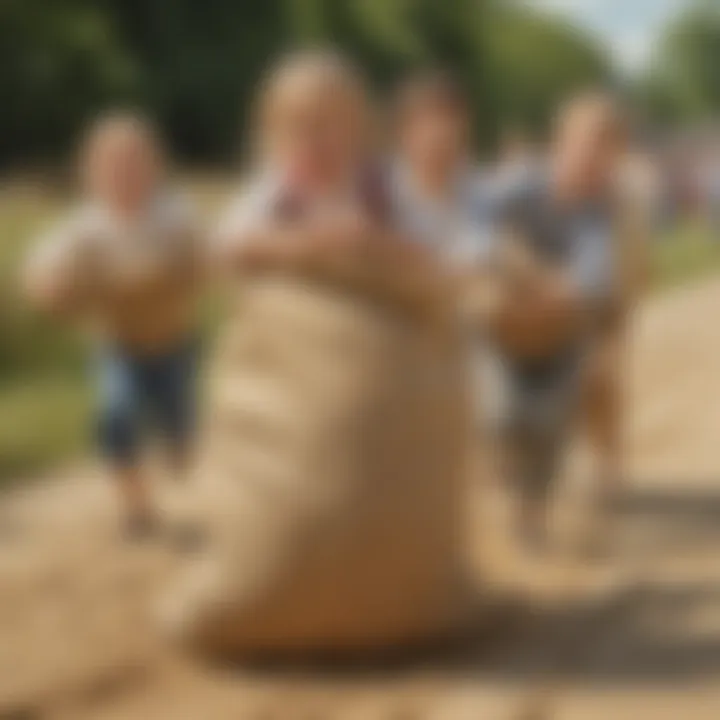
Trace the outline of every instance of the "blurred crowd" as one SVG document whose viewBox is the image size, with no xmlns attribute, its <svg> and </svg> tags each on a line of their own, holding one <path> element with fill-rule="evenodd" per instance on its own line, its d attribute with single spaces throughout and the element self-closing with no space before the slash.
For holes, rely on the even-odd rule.
<svg viewBox="0 0 720 720">
<path fill-rule="evenodd" d="M 704 132 L 697 137 L 677 137 L 647 142 L 639 150 L 636 157 L 638 181 L 641 190 L 646 196 L 656 234 L 659 239 L 666 237 L 682 223 L 688 220 L 704 222 L 711 231 L 714 239 L 718 238 L 720 211 L 720 132 Z"/>
</svg>

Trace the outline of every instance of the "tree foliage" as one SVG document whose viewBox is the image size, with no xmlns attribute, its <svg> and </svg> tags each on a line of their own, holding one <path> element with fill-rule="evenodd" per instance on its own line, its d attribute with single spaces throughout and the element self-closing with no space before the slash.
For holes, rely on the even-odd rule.
<svg viewBox="0 0 720 720">
<path fill-rule="evenodd" d="M 720 112 L 720 6 L 715 2 L 698 1 L 694 3 L 674 21 L 670 24 L 658 43 L 651 67 L 643 87 L 643 96 L 651 111 L 672 120 L 681 118 L 701 121 L 716 117 Z"/>
<path fill-rule="evenodd" d="M 355 57 L 381 92 L 411 68 L 440 63 L 457 74 L 466 86 L 477 116 L 478 139 L 485 145 L 492 144 L 502 124 L 511 123 L 535 128 L 543 124 L 556 101 L 577 85 L 604 80 L 609 73 L 607 60 L 589 39 L 553 18 L 537 14 L 509 0 L 263 0 L 256 2 L 225 0 L 3 0 L 0 11 L 0 162 L 57 158 L 66 150 L 86 117 L 111 104 L 137 104 L 154 114 L 184 160 L 230 161 L 256 80 L 272 57 L 284 49 L 307 44 L 330 44 Z"/>
<path fill-rule="evenodd" d="M 572 92 L 585 89 L 589 86 L 609 84 L 613 81 L 610 60 L 591 38 L 576 27 L 560 19 L 514 5 L 499 3 L 486 33 L 487 53 L 492 62 L 489 74 L 494 88 L 495 111 L 501 124 L 536 132 L 546 127 L 558 104 Z"/>
</svg>

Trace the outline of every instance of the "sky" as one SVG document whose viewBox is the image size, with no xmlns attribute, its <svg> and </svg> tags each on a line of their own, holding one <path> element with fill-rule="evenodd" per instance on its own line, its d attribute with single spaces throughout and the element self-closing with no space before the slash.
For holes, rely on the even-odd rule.
<svg viewBox="0 0 720 720">
<path fill-rule="evenodd" d="M 688 0 L 528 0 L 529 4 L 544 7 L 565 15 L 597 34 L 608 44 L 618 66 L 628 72 L 636 72 L 646 67 L 650 59 L 653 42 L 667 22 L 684 6 L 688 4 Z"/>
</svg>

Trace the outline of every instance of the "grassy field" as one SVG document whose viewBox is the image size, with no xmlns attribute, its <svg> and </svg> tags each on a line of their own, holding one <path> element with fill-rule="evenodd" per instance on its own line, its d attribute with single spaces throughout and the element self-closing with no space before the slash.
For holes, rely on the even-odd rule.
<svg viewBox="0 0 720 720">
<path fill-rule="evenodd" d="M 33 312 L 21 299 L 17 282 L 18 269 L 32 239 L 53 217 L 62 212 L 65 202 L 63 198 L 37 188 L 12 186 L 0 192 L 0 483 L 19 479 L 77 455 L 88 447 L 91 435 L 92 396 L 85 373 L 86 349 L 78 336 Z M 690 281 L 704 274 L 720 270 L 720 242 L 713 243 L 703 225 L 688 223 L 681 229 L 666 238 L 658 238 L 653 251 L 655 289 Z M 210 215 L 225 194 L 225 188 L 213 183 L 194 183 L 192 191 L 199 204 Z"/>
<path fill-rule="evenodd" d="M 85 446 L 89 401 L 89 393 L 82 377 L 83 354 L 78 338 L 33 312 L 22 301 L 18 288 L 17 273 L 29 241 L 63 206 L 62 198 L 41 194 L 35 188 L 14 188 L 0 192 L 0 481 L 32 471 L 80 451 Z"/>
<path fill-rule="evenodd" d="M 688 222 L 677 231 L 666 237 L 660 237 L 655 245 L 653 255 L 653 283 L 656 289 L 662 289 L 701 278 L 704 275 L 720 271 L 720 237 L 714 237 L 705 224 L 700 222 Z"/>
</svg>

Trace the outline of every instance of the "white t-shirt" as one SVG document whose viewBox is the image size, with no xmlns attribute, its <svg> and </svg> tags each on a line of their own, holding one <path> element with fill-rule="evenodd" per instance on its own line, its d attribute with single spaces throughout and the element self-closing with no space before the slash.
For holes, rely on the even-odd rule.
<svg viewBox="0 0 720 720">
<path fill-rule="evenodd" d="M 146 214 L 136 221 L 124 223 L 105 208 L 96 204 L 86 203 L 70 211 L 66 217 L 42 236 L 30 256 L 27 271 L 28 276 L 56 280 L 84 295 L 82 313 L 93 315 L 107 336 L 138 346 L 159 344 L 185 332 L 190 322 L 189 304 L 194 297 L 198 272 L 202 259 L 199 229 L 195 214 L 189 202 L 177 193 L 163 192 L 150 206 Z"/>
<path fill-rule="evenodd" d="M 90 270 L 82 264 L 92 262 L 106 275 L 109 282 L 120 282 L 167 272 L 181 261 L 190 260 L 199 250 L 198 224 L 193 209 L 186 199 L 176 194 L 164 193 L 150 207 L 147 213 L 137 221 L 125 224 L 100 205 L 87 203 L 70 210 L 67 216 L 41 237 L 30 257 L 30 271 L 51 272 L 65 269 Z"/>
<path fill-rule="evenodd" d="M 243 241 L 243 237 L 274 216 L 285 192 L 285 186 L 278 172 L 264 171 L 250 179 L 230 201 L 221 216 L 212 240 L 214 250 L 222 256 L 223 249 L 229 245 L 235 247 Z M 308 199 L 303 204 L 303 218 L 331 215 L 345 208 L 357 208 L 360 196 L 357 185 L 352 184 L 340 188 L 329 195 Z"/>
<path fill-rule="evenodd" d="M 612 297 L 616 281 L 614 245 L 614 198 L 611 192 L 571 206 L 561 206 L 553 199 L 551 170 L 542 164 L 533 167 L 519 168 L 505 174 L 495 183 L 491 202 L 497 229 L 513 229 L 540 258 L 566 270 L 580 296 L 591 302 L 602 304 Z"/>
<path fill-rule="evenodd" d="M 268 172 L 251 179 L 232 197 L 227 206 L 220 215 L 220 219 L 212 237 L 213 250 L 221 254 L 228 245 L 237 245 L 243 235 L 264 222 L 271 216 L 281 191 L 281 185 L 277 178 Z"/>
<path fill-rule="evenodd" d="M 391 185 L 396 216 L 401 229 L 410 237 L 434 249 L 454 267 L 461 269 L 485 262 L 490 254 L 493 240 L 492 219 L 487 191 L 487 178 L 478 170 L 468 169 L 458 177 L 452 194 L 444 203 L 422 196 L 406 168 L 398 167 L 393 170 Z"/>
</svg>

